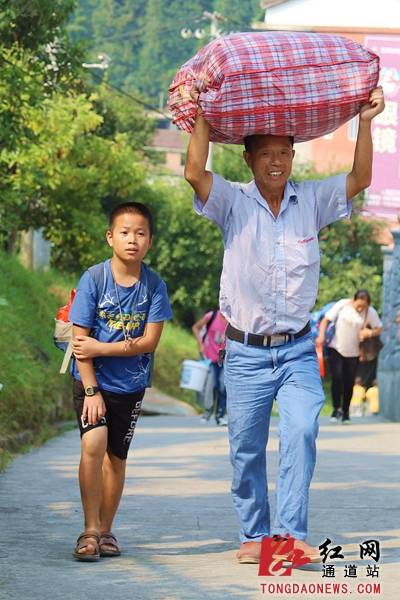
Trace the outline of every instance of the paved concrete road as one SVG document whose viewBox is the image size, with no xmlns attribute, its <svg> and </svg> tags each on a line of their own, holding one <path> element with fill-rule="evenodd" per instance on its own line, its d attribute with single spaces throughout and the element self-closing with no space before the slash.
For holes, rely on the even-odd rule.
<svg viewBox="0 0 400 600">
<path fill-rule="evenodd" d="M 115 528 L 124 552 L 120 558 L 104 559 L 95 564 L 75 562 L 70 555 L 82 526 L 77 476 L 79 444 L 77 431 L 68 432 L 27 455 L 17 458 L 0 477 L 0 597 L 5 600 L 129 600 L 200 600 L 280 598 L 332 598 L 334 594 L 298 593 L 280 593 L 277 584 L 306 585 L 347 583 L 354 597 L 394 600 L 400 597 L 399 541 L 400 513 L 399 453 L 400 425 L 365 417 L 347 427 L 322 421 L 319 442 L 319 459 L 311 491 L 310 541 L 318 545 L 328 536 L 335 545 L 342 544 L 345 560 L 335 561 L 335 578 L 322 577 L 321 566 L 312 571 L 295 570 L 290 577 L 258 577 L 257 566 L 235 564 L 237 524 L 229 496 L 230 474 L 226 428 L 200 423 L 199 417 L 142 417 L 138 427 L 128 466 L 125 494 Z M 366 564 L 374 564 L 372 559 L 360 561 L 357 544 L 372 538 L 380 540 L 382 553 L 379 578 L 366 578 Z M 272 483 L 276 472 L 277 422 L 274 418 L 271 429 L 269 469 Z M 381 585 L 381 594 L 357 594 L 357 585 L 369 583 Z M 358 578 L 344 578 L 344 564 L 356 564 Z M 340 592 L 335 598 L 349 598 Z"/>
</svg>

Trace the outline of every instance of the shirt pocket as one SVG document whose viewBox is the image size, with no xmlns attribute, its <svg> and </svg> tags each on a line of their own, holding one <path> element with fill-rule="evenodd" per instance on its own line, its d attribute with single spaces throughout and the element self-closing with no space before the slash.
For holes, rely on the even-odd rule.
<svg viewBox="0 0 400 600">
<path fill-rule="evenodd" d="M 311 235 L 305 238 L 297 240 L 295 244 L 294 253 L 294 259 L 296 263 L 300 266 L 307 267 L 314 265 L 320 262 L 320 256 L 319 245 L 318 240 L 316 235 Z"/>
</svg>

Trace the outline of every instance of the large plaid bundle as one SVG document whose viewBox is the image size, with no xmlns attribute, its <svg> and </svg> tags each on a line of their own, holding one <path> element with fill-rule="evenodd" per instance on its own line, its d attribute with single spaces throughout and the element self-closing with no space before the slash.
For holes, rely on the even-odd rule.
<svg viewBox="0 0 400 600">
<path fill-rule="evenodd" d="M 199 103 L 211 128 L 211 140 L 227 143 L 241 143 L 246 135 L 267 133 L 275 135 L 291 135 L 299 143 L 331 132 L 358 113 L 361 105 L 368 100 L 369 92 L 377 85 L 379 68 L 379 57 L 354 41 L 338 36 L 321 34 L 284 32 L 261 32 L 232 34 L 215 40 L 204 47 L 178 71 L 170 87 L 169 105 L 173 115 L 173 119 L 179 128 L 192 132 L 197 107 L 190 94 L 194 84 L 200 89 Z"/>
</svg>

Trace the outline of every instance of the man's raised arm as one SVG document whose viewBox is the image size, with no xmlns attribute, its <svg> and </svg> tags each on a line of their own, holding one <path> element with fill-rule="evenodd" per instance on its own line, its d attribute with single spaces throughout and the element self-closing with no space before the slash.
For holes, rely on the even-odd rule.
<svg viewBox="0 0 400 600">
<path fill-rule="evenodd" d="M 210 127 L 202 114 L 198 112 L 193 130 L 188 147 L 184 175 L 186 179 L 190 184 L 203 204 L 207 202 L 212 186 L 212 173 L 206 170 L 206 164 L 208 156 L 209 146 L 209 139 Z"/>
<path fill-rule="evenodd" d="M 372 177 L 372 165 L 373 149 L 371 131 L 371 122 L 373 118 L 384 110 L 384 99 L 382 87 L 377 87 L 370 93 L 369 102 L 361 107 L 359 118 L 359 126 L 352 171 L 347 175 L 346 188 L 348 200 L 352 198 L 370 185 Z"/>
</svg>

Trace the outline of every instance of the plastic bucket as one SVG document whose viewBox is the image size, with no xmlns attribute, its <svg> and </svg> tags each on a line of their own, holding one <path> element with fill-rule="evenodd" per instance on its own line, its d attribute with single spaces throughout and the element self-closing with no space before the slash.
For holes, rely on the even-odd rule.
<svg viewBox="0 0 400 600">
<path fill-rule="evenodd" d="M 184 389 L 190 389 L 201 393 L 204 389 L 209 371 L 209 366 L 205 361 L 183 360 L 180 383 L 180 387 Z"/>
</svg>

